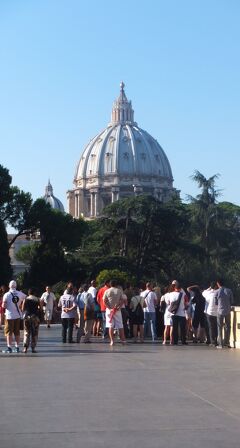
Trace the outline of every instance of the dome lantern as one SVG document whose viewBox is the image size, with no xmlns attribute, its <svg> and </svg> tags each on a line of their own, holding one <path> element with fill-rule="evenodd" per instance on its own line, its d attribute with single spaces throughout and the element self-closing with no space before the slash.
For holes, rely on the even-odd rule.
<svg viewBox="0 0 240 448">
<path fill-rule="evenodd" d="M 124 89 L 125 85 L 123 81 L 120 84 L 120 94 L 117 100 L 114 102 L 112 110 L 111 121 L 112 124 L 117 123 L 125 123 L 123 122 L 133 123 L 134 121 L 134 111 L 132 107 L 131 101 L 128 101 Z"/>
</svg>

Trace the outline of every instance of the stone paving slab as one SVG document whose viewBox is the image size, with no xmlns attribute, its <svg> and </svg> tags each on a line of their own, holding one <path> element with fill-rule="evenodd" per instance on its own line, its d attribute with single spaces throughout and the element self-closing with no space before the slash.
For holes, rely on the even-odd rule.
<svg viewBox="0 0 240 448">
<path fill-rule="evenodd" d="M 178 347 L 163 346 L 159 343 L 116 345 L 112 348 L 100 339 L 95 339 L 93 344 L 61 344 L 60 339 L 61 327 L 57 325 L 48 329 L 41 327 L 37 354 L 0 354 L 1 407 L 0 420 L 0 448 L 7 448 L 70 448 L 74 447 L 95 448 L 101 447 L 178 448 L 235 448 L 240 446 L 240 350 L 218 350 L 201 345 Z M 0 349 L 4 348 L 4 338 L 1 330 L 0 335 Z"/>
</svg>

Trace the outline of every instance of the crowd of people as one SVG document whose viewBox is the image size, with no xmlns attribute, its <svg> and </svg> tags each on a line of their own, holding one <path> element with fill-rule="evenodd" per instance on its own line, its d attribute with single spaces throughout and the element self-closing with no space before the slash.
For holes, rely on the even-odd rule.
<svg viewBox="0 0 240 448">
<path fill-rule="evenodd" d="M 117 337 L 123 345 L 130 339 L 133 343 L 143 343 L 147 338 L 154 342 L 159 339 L 163 345 L 188 345 L 189 340 L 193 343 L 205 343 L 210 346 L 218 348 L 230 347 L 231 313 L 231 308 L 233 304 L 233 295 L 231 289 L 225 287 L 222 279 L 218 279 L 203 290 L 198 284 L 183 289 L 177 280 L 173 280 L 169 286 L 162 291 L 160 287 L 155 287 L 149 282 L 142 288 L 132 287 L 128 285 L 124 288 L 118 284 L 116 280 L 107 280 L 102 287 L 97 288 L 95 279 L 91 281 L 90 285 L 84 284 L 78 289 L 70 281 L 58 301 L 50 286 L 46 286 L 46 290 L 40 297 L 36 296 L 34 289 L 30 288 L 27 295 L 17 289 L 16 281 L 10 281 L 9 288 L 0 287 L 0 325 L 4 325 L 4 330 L 7 346 L 3 353 L 20 352 L 20 330 L 23 329 L 23 353 L 27 353 L 30 346 L 32 353 L 36 353 L 36 348 L 40 324 L 43 313 L 47 328 L 51 328 L 53 312 L 57 310 L 61 313 L 61 322 L 62 326 L 61 339 L 62 343 L 91 343 L 93 337 L 100 338 L 109 342 L 112 347 Z"/>
</svg>

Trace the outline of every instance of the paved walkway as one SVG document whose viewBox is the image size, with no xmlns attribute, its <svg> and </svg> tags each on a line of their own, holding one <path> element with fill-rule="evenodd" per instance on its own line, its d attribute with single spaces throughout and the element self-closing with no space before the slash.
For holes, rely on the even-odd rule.
<svg viewBox="0 0 240 448">
<path fill-rule="evenodd" d="M 41 326 L 38 354 L 0 354 L 0 448 L 7 448 L 111 448 L 127 447 L 148 448 L 239 448 L 240 441 L 240 350 L 218 350 L 204 346 L 171 347 L 149 342 L 143 345 L 130 343 L 126 346 L 117 344 L 112 348 L 101 341 L 90 344 L 62 344 L 60 340 L 61 326 L 56 326 L 48 330 Z M 6 346 L 1 330 L 0 335 L 0 350 Z"/>
</svg>

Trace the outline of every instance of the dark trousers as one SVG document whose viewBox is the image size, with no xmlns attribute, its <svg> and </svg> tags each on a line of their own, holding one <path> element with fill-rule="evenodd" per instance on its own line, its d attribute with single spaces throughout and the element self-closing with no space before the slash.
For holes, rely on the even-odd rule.
<svg viewBox="0 0 240 448">
<path fill-rule="evenodd" d="M 209 315 L 205 314 L 205 327 L 206 339 L 206 343 L 209 344 L 213 342 L 211 342 L 210 333 L 210 329 L 208 320 L 208 316 Z"/>
<path fill-rule="evenodd" d="M 73 339 L 72 338 L 73 334 L 73 330 L 75 319 L 76 318 L 63 318 L 61 319 L 62 323 L 62 342 L 66 342 L 66 339 L 68 339 L 68 342 L 71 343 Z"/>
<path fill-rule="evenodd" d="M 226 316 L 218 315 L 217 317 L 218 337 L 218 344 L 221 346 L 229 346 L 230 342 L 231 319 L 231 317 L 230 312 L 229 314 L 225 315 Z M 224 330 L 224 339 L 223 336 L 223 328 Z"/>
<path fill-rule="evenodd" d="M 129 338 L 129 334 L 128 319 L 128 311 L 124 308 L 121 309 L 121 310 L 123 325 L 124 330 L 125 338 Z"/>
<path fill-rule="evenodd" d="M 210 340 L 211 344 L 216 345 L 217 345 L 217 337 L 218 333 L 217 324 L 217 318 L 216 316 L 208 315 L 207 314 L 207 318 L 209 329 Z"/>
<path fill-rule="evenodd" d="M 186 318 L 181 316 L 174 315 L 172 316 L 173 326 L 173 342 L 175 345 L 178 344 L 178 336 L 179 328 L 180 326 L 180 331 L 182 344 L 186 344 Z"/>
<path fill-rule="evenodd" d="M 77 342 L 79 343 L 81 338 L 84 334 L 84 309 L 79 309 L 79 326 L 77 332 Z"/>
<path fill-rule="evenodd" d="M 128 306 L 127 309 L 129 316 L 129 337 L 132 338 L 133 338 L 133 315 L 132 311 Z"/>
</svg>

